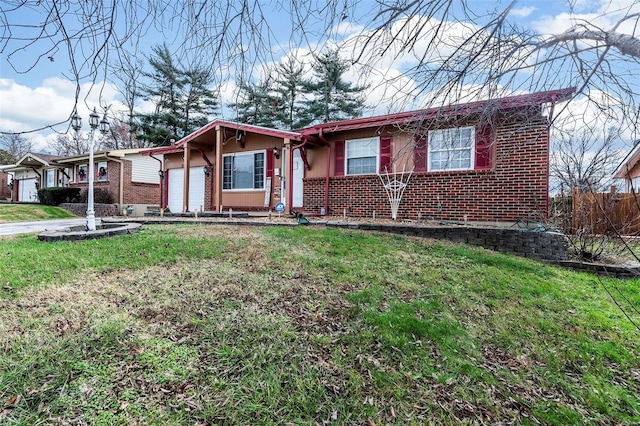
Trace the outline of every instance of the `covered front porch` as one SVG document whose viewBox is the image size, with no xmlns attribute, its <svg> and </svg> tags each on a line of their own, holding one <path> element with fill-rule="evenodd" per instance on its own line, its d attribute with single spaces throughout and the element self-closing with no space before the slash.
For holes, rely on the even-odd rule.
<svg viewBox="0 0 640 426">
<path fill-rule="evenodd" d="M 299 133 L 271 129 L 232 122 L 216 120 L 172 145 L 147 150 L 142 153 L 158 160 L 161 183 L 159 209 L 162 213 L 183 214 L 207 214 L 237 212 L 267 212 L 283 209 L 282 213 L 287 213 L 298 204 L 302 206 L 302 189 L 305 167 L 303 158 L 296 149 L 304 141 Z"/>
</svg>

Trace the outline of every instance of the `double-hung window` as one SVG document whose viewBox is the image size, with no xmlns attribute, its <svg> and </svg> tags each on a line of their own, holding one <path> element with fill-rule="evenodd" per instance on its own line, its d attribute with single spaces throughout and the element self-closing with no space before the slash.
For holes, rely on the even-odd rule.
<svg viewBox="0 0 640 426">
<path fill-rule="evenodd" d="M 463 127 L 461 128 L 454 128 L 429 131 L 428 164 L 428 171 L 465 170 L 474 169 L 475 136 L 475 127 Z"/>
<path fill-rule="evenodd" d="M 223 190 L 241 190 L 264 189 L 265 173 L 265 151 L 259 151 L 257 152 L 228 154 L 223 156 Z"/>
<path fill-rule="evenodd" d="M 346 175 L 354 175 L 375 174 L 378 170 L 379 148 L 380 140 L 377 136 L 373 138 L 346 140 Z"/>
</svg>

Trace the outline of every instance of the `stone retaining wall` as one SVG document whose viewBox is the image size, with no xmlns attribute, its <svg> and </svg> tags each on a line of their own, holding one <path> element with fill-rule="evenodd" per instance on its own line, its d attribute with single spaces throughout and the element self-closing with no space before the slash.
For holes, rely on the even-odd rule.
<svg viewBox="0 0 640 426">
<path fill-rule="evenodd" d="M 322 224 L 329 227 L 339 227 L 343 228 L 378 231 L 427 238 L 444 239 L 459 243 L 465 243 L 479 246 L 496 251 L 509 253 L 524 257 L 552 261 L 561 261 L 567 259 L 567 244 L 566 237 L 560 233 L 546 232 L 537 232 L 525 229 L 507 228 L 486 228 L 443 226 L 436 227 L 396 224 L 357 223 L 339 222 L 327 222 L 323 223 L 313 222 L 317 225 Z"/>
<path fill-rule="evenodd" d="M 118 206 L 117 204 L 102 204 L 96 203 L 94 205 L 95 217 L 102 217 L 117 216 L 119 215 Z M 87 207 L 87 203 L 61 203 L 59 207 L 69 211 L 74 214 L 81 217 L 86 216 Z"/>
</svg>

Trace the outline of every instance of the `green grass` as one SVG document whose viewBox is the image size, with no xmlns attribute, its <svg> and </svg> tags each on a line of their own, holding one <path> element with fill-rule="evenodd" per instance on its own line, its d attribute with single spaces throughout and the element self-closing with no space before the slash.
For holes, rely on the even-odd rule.
<svg viewBox="0 0 640 426">
<path fill-rule="evenodd" d="M 137 235 L 74 243 L 40 243 L 32 235 L 2 239 L 0 306 L 0 424 L 86 423 L 91 424 L 429 424 L 513 423 L 522 424 L 637 424 L 640 420 L 640 334 L 603 289 L 605 285 L 637 323 L 640 280 L 604 280 L 541 263 L 468 246 L 365 232 L 307 227 L 289 228 L 147 226 Z"/>
<path fill-rule="evenodd" d="M 16 222 L 23 221 L 32 221 L 54 219 L 71 218 L 76 217 L 71 213 L 58 207 L 48 206 L 36 204 L 0 204 L 0 223 Z"/>
</svg>

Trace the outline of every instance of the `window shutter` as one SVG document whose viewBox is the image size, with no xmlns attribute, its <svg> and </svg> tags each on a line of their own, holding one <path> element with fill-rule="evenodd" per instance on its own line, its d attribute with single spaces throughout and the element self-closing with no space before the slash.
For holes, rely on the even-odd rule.
<svg viewBox="0 0 640 426">
<path fill-rule="evenodd" d="M 476 127 L 475 156 L 475 169 L 490 169 L 492 166 L 492 130 L 490 125 L 485 125 L 481 127 Z"/>
<path fill-rule="evenodd" d="M 334 176 L 343 176 L 345 173 L 344 166 L 345 168 L 345 163 L 344 159 L 345 155 L 345 141 L 336 141 L 334 144 Z"/>
<path fill-rule="evenodd" d="M 274 170 L 274 163 L 273 150 L 274 149 L 270 148 L 266 150 L 266 177 L 269 178 L 273 178 Z"/>
<path fill-rule="evenodd" d="M 389 172 L 392 172 L 391 168 L 392 158 L 392 137 L 380 138 L 380 167 L 379 172 L 384 173 L 387 168 Z"/>
<path fill-rule="evenodd" d="M 427 172 L 427 159 L 428 135 L 415 135 L 414 140 L 414 172 Z"/>
</svg>

